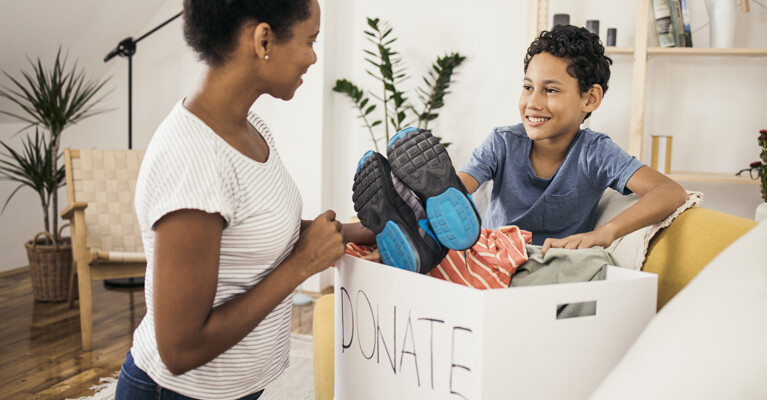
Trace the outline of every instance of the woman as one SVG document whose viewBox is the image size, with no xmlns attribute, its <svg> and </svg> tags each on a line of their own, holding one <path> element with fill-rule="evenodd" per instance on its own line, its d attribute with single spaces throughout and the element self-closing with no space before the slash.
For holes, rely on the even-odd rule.
<svg viewBox="0 0 767 400">
<path fill-rule="evenodd" d="M 158 128 L 146 152 L 136 189 L 135 205 L 148 262 L 145 289 L 147 313 L 134 334 L 134 343 L 120 372 L 116 399 L 172 398 L 255 399 L 287 367 L 288 359 L 292 293 L 306 278 L 327 268 L 344 253 L 344 241 L 373 242 L 373 234 L 358 224 L 342 226 L 330 210 L 311 221 L 301 221 L 301 195 L 279 159 L 271 133 L 260 118 L 248 110 L 263 93 L 288 101 L 303 81 L 301 77 L 317 59 L 312 46 L 319 32 L 320 12 L 317 0 L 234 0 L 226 1 L 184 0 L 184 32 L 186 40 L 206 65 L 199 85 L 192 94 L 178 103 Z"/>
</svg>

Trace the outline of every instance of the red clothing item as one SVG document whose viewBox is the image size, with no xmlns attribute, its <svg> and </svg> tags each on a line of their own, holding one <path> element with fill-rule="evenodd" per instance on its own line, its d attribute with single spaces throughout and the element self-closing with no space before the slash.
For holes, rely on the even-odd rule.
<svg viewBox="0 0 767 400">
<path fill-rule="evenodd" d="M 508 288 L 511 277 L 520 265 L 528 260 L 525 244 L 531 243 L 532 232 L 521 230 L 515 226 L 506 226 L 495 230 L 483 229 L 477 243 L 470 249 L 463 251 L 450 250 L 445 258 L 427 274 L 433 277 L 480 289 Z M 362 257 L 370 254 L 375 250 L 375 246 L 367 246 L 348 243 L 346 253 L 357 257 Z"/>
</svg>

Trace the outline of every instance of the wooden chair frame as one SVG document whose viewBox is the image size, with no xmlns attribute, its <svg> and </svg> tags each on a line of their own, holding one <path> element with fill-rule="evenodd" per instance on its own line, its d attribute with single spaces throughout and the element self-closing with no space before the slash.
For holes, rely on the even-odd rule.
<svg viewBox="0 0 767 400">
<path fill-rule="evenodd" d="M 88 248 L 87 239 L 86 214 L 87 202 L 77 201 L 75 195 L 72 160 L 80 157 L 80 150 L 64 149 L 67 193 L 69 202 L 68 207 L 61 212 L 62 218 L 69 220 L 72 234 L 72 247 L 74 266 L 70 275 L 69 304 L 70 308 L 74 307 L 75 295 L 75 276 L 77 276 L 77 289 L 79 293 L 79 302 L 82 344 L 83 350 L 88 351 L 92 350 L 93 301 L 91 283 L 95 280 L 115 279 L 137 277 L 144 277 L 146 269 L 146 260 L 134 255 L 117 254 Z"/>
</svg>

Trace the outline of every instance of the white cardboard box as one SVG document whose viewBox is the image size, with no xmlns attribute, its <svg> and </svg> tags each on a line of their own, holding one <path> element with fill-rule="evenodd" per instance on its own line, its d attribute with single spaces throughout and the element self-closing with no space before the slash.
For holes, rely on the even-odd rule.
<svg viewBox="0 0 767 400">
<path fill-rule="evenodd" d="M 607 279 L 602 281 L 488 290 L 479 290 L 345 255 L 337 264 L 335 270 L 335 398 L 339 400 L 408 399 L 586 399 L 621 358 L 656 313 L 657 275 L 608 266 Z M 596 315 L 556 320 L 556 310 L 560 304 L 596 301 Z"/>
</svg>

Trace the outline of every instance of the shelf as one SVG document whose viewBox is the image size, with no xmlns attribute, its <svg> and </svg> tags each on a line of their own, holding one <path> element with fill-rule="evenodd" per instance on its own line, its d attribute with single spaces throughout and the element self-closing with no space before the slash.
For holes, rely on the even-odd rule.
<svg viewBox="0 0 767 400">
<path fill-rule="evenodd" d="M 605 53 L 608 54 L 621 54 L 632 55 L 634 52 L 634 47 L 623 47 L 605 46 Z"/>
<path fill-rule="evenodd" d="M 685 56 L 739 56 L 756 57 L 767 56 L 767 48 L 692 48 L 672 47 L 668 48 L 654 47 L 648 47 L 647 50 L 648 55 L 662 55 Z"/>
<path fill-rule="evenodd" d="M 676 181 L 693 182 L 710 182 L 717 183 L 740 184 L 759 185 L 760 180 L 754 180 L 747 176 L 737 176 L 733 174 L 723 173 L 708 173 L 686 172 L 673 172 L 665 175 Z"/>
<path fill-rule="evenodd" d="M 644 138 L 648 135 L 645 131 L 645 111 L 647 102 L 648 70 L 653 59 L 659 57 L 698 57 L 707 63 L 711 61 L 718 62 L 704 57 L 749 57 L 759 62 L 767 59 L 767 48 L 723 48 L 681 47 L 663 48 L 651 45 L 649 40 L 654 34 L 655 25 L 652 16 L 653 0 L 635 0 L 636 12 L 633 46 L 616 47 L 612 46 L 605 46 L 605 54 L 623 58 L 628 55 L 633 58 L 630 112 L 627 153 L 643 161 Z M 758 180 L 736 176 L 732 173 L 674 172 L 668 175 L 671 179 L 688 182 L 708 182 L 728 184 L 760 185 Z M 528 0 L 528 42 L 532 42 L 539 32 L 549 29 L 549 0 Z"/>
</svg>

